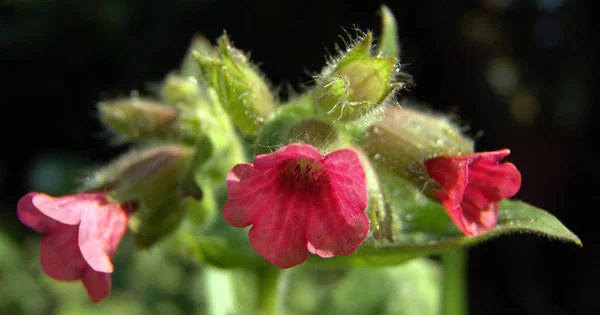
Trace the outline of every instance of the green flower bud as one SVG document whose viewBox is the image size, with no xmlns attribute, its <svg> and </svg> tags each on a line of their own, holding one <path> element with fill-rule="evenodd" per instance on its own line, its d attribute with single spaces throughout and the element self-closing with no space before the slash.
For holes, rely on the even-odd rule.
<svg viewBox="0 0 600 315">
<path fill-rule="evenodd" d="M 175 75 L 169 75 L 165 80 L 161 92 L 163 100 L 168 104 L 175 105 L 182 103 L 189 104 L 193 102 L 201 97 L 201 91 L 195 78 L 191 77 L 186 78 Z"/>
<path fill-rule="evenodd" d="M 194 150 L 186 146 L 172 144 L 174 145 L 164 145 L 140 151 L 134 151 L 126 155 L 115 162 L 116 169 L 121 171 L 115 179 L 116 184 L 114 191 L 115 198 L 118 200 L 141 200 L 152 205 L 161 204 L 166 195 L 180 196 L 185 193 L 182 189 L 184 184 L 184 180 L 189 173 Z"/>
<path fill-rule="evenodd" d="M 207 40 L 202 34 L 197 34 L 192 37 L 189 47 L 180 67 L 179 75 L 183 77 L 196 77 L 201 76 L 201 70 L 194 56 L 194 52 L 197 52 L 203 55 L 209 55 L 213 53 L 213 48 L 209 40 Z"/>
<path fill-rule="evenodd" d="M 162 90 L 162 97 L 165 102 L 177 108 L 179 115 L 173 134 L 176 136 L 175 140 L 192 144 L 197 142 L 202 138 L 210 133 L 220 133 L 223 129 L 222 122 L 219 116 L 225 116 L 225 123 L 230 123 L 227 119 L 226 114 L 221 115 L 217 108 L 221 105 L 215 104 L 219 101 L 210 95 L 212 91 L 208 91 L 200 87 L 199 83 L 195 77 L 184 78 L 176 75 L 169 75 L 165 80 Z"/>
<path fill-rule="evenodd" d="M 394 92 L 404 87 L 404 83 L 398 80 L 400 69 L 395 56 L 384 57 L 372 55 L 372 46 L 373 36 L 371 32 L 367 32 L 357 39 L 352 47 L 348 48 L 346 53 L 340 57 L 331 61 L 318 77 L 317 94 L 317 103 L 328 115 L 329 119 L 342 121 L 355 120 L 365 115 L 378 106 L 394 98 Z"/>
<path fill-rule="evenodd" d="M 105 102 L 102 102 L 98 104 L 99 117 L 102 123 L 118 136 L 125 142 L 148 138 L 163 138 L 171 132 L 178 117 L 178 113 L 176 109 L 151 100 L 141 99 L 134 97 Z"/>
<path fill-rule="evenodd" d="M 202 198 L 202 194 L 199 188 L 193 185 L 193 179 L 189 177 L 194 150 L 182 145 L 164 145 L 156 147 L 131 151 L 97 172 L 87 180 L 85 190 L 111 189 L 110 197 L 122 202 L 131 202 L 135 204 L 135 210 L 131 218 L 131 227 L 136 239 L 136 243 L 141 247 L 150 246 L 177 228 L 179 223 L 195 200 Z"/>
<path fill-rule="evenodd" d="M 198 51 L 194 54 L 201 68 L 202 75 L 209 85 L 217 92 L 219 99 L 225 110 L 230 116 L 237 128 L 245 135 L 256 136 L 264 120 L 274 109 L 274 101 L 268 85 L 255 66 L 250 63 L 243 52 L 233 47 L 227 36 L 223 35 L 219 41 L 219 56 L 215 57 L 211 54 L 204 54 Z"/>
<path fill-rule="evenodd" d="M 460 128 L 446 117 L 438 114 L 426 113 L 405 106 L 388 108 L 385 112 L 386 118 L 369 127 L 363 139 L 363 147 L 372 159 L 387 169 L 411 181 L 421 187 L 430 180 L 423 162 L 429 159 L 444 155 L 452 155 L 468 154 L 474 152 L 474 144 L 472 140 L 464 136 Z"/>
</svg>

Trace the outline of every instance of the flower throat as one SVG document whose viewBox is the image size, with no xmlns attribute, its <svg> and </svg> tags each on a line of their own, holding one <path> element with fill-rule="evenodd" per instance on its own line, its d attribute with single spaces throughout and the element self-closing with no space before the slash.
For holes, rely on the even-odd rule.
<svg viewBox="0 0 600 315">
<path fill-rule="evenodd" d="M 324 169 L 322 165 L 316 161 L 308 158 L 297 158 L 290 161 L 287 169 L 289 174 L 296 184 L 304 185 L 317 182 L 322 173 Z"/>
</svg>

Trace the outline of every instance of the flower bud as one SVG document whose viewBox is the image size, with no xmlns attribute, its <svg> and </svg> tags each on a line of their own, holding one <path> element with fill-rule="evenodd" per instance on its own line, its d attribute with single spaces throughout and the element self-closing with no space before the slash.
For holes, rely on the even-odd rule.
<svg viewBox="0 0 600 315">
<path fill-rule="evenodd" d="M 274 100 L 267 83 L 254 66 L 248 60 L 244 53 L 232 46 L 227 36 L 223 35 L 219 41 L 220 56 L 216 58 L 210 54 L 194 53 L 202 71 L 202 75 L 207 82 L 217 93 L 221 103 L 238 129 L 247 135 L 256 136 L 264 120 L 274 109 Z"/>
<path fill-rule="evenodd" d="M 98 104 L 99 116 L 102 123 L 125 141 L 131 141 L 148 138 L 162 138 L 170 133 L 178 117 L 177 109 L 149 100 L 133 97 L 105 102 L 102 102 Z"/>
<path fill-rule="evenodd" d="M 443 155 L 456 155 L 472 153 L 474 144 L 472 140 L 463 136 L 459 127 L 443 116 L 435 114 L 422 112 L 406 107 L 392 107 L 385 110 L 386 118 L 369 127 L 363 140 L 363 147 L 370 157 L 387 169 L 411 181 L 421 187 L 430 180 L 424 161 Z"/>
<path fill-rule="evenodd" d="M 110 187 L 112 191 L 110 197 L 118 201 L 136 202 L 136 210 L 133 214 L 131 220 L 131 226 L 136 238 L 137 244 L 142 247 L 150 246 L 176 228 L 183 217 L 189 204 L 184 198 L 201 198 L 201 193 L 190 190 L 189 176 L 194 150 L 184 145 L 164 145 L 147 149 L 133 151 L 126 154 L 92 176 L 86 183 L 86 190 Z"/>
<path fill-rule="evenodd" d="M 186 78 L 175 75 L 169 75 L 165 80 L 162 89 L 162 99 L 167 103 L 172 105 L 176 105 L 180 103 L 188 104 L 201 97 L 201 92 L 197 82 L 194 77 L 190 77 Z"/>
<path fill-rule="evenodd" d="M 209 40 L 206 39 L 203 35 L 199 34 L 195 34 L 192 38 L 186 54 L 180 66 L 179 75 L 183 77 L 196 77 L 201 75 L 201 70 L 195 57 L 193 52 L 198 52 L 204 55 L 209 55 L 213 53 L 213 48 Z"/>
<path fill-rule="evenodd" d="M 141 197 L 146 200 L 157 200 L 157 202 L 164 198 L 164 193 L 181 194 L 179 190 L 183 184 L 183 180 L 188 173 L 193 154 L 193 150 L 187 146 L 179 145 L 165 145 L 148 149 L 139 152 L 135 151 L 126 155 L 116 162 L 121 170 L 116 179 L 116 183 L 115 192 L 117 199 L 133 200 L 137 200 Z"/>
<path fill-rule="evenodd" d="M 373 35 L 369 31 L 356 41 L 354 45 L 342 56 L 334 60 L 323 70 L 318 79 L 318 88 L 317 102 L 332 120 L 354 120 L 364 115 L 394 96 L 394 91 L 403 87 L 405 83 L 397 81 L 399 66 L 394 56 L 387 57 L 373 56 L 372 51 Z"/>
</svg>

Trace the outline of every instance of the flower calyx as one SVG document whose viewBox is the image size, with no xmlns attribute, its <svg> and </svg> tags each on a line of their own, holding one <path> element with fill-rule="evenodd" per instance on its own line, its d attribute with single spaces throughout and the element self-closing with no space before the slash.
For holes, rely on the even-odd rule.
<svg viewBox="0 0 600 315">
<path fill-rule="evenodd" d="M 331 59 L 328 64 L 317 77 L 317 102 L 320 109 L 324 111 L 330 120 L 339 121 L 352 121 L 364 116 L 379 106 L 387 104 L 393 99 L 396 92 L 407 87 L 408 81 L 402 80 L 400 66 L 395 56 L 387 56 L 373 55 L 373 36 L 371 32 L 363 33 L 359 31 L 360 35 L 339 57 Z"/>
<path fill-rule="evenodd" d="M 269 85 L 265 79 L 242 51 L 234 47 L 225 33 L 219 40 L 218 50 L 209 54 L 197 51 L 193 53 L 200 66 L 202 76 L 209 86 L 215 90 L 222 105 L 231 118 L 235 126 L 245 135 L 256 136 L 264 120 L 275 108 L 273 96 L 270 90 Z"/>
</svg>

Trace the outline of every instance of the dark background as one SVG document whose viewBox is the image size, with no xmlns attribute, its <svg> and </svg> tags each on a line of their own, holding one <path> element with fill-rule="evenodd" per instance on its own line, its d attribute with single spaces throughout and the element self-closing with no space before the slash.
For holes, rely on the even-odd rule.
<svg viewBox="0 0 600 315">
<path fill-rule="evenodd" d="M 458 114 L 470 128 L 470 134 L 478 137 L 477 150 L 511 149 L 509 160 L 518 166 L 524 179 L 518 198 L 549 211 L 583 239 L 585 248 L 528 235 L 507 236 L 472 249 L 469 273 L 471 314 L 595 314 L 598 310 L 600 271 L 592 228 L 597 226 L 599 170 L 593 142 L 598 114 L 598 31 L 590 1 L 543 0 L 533 1 L 490 0 L 486 1 L 387 1 L 398 20 L 403 63 L 418 85 L 403 95 L 442 111 Z M 14 215 L 17 199 L 32 188 L 53 187 L 71 177 L 56 172 L 39 174 L 40 164 L 91 165 L 106 162 L 123 150 L 106 144 L 107 138 L 95 117 L 96 102 L 130 94 L 135 89 L 145 94 L 149 82 L 159 81 L 179 64 L 193 34 L 199 31 L 213 41 L 226 29 L 237 46 L 252 53 L 252 57 L 275 85 L 298 87 L 310 81 L 309 73 L 318 72 L 324 64 L 326 49 L 333 52 L 339 35 L 354 25 L 379 33 L 379 1 L 296 0 L 215 1 L 185 0 L 156 1 L 133 0 L 76 1 L 72 0 L 0 1 L 0 63 L 2 107 L 0 173 L 1 227 L 19 239 L 26 233 Z M 47 184 L 31 184 L 36 176 L 46 178 Z"/>
</svg>

